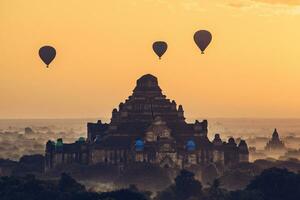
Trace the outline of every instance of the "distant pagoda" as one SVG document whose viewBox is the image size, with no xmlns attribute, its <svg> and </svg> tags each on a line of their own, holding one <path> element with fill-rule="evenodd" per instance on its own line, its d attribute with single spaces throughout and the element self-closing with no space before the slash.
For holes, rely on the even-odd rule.
<svg viewBox="0 0 300 200">
<path fill-rule="evenodd" d="M 265 150 L 270 151 L 284 150 L 285 148 L 285 147 L 284 143 L 280 140 L 279 135 L 276 128 L 275 128 L 274 132 L 273 132 L 271 140 L 266 144 L 265 149 Z"/>
</svg>

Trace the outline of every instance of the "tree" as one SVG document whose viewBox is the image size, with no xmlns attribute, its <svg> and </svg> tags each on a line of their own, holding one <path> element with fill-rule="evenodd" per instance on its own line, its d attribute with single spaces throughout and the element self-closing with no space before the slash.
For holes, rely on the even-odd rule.
<svg viewBox="0 0 300 200">
<path fill-rule="evenodd" d="M 85 187 L 82 185 L 76 182 L 77 181 L 70 176 L 65 173 L 62 173 L 59 182 L 58 187 L 60 191 L 65 192 L 76 193 L 83 192 L 85 191 Z"/>
<path fill-rule="evenodd" d="M 198 199 L 202 194 L 202 183 L 195 179 L 195 175 L 191 172 L 186 170 L 181 170 L 179 175 L 175 178 L 175 184 L 173 184 L 163 191 L 159 192 L 157 196 L 156 197 L 157 200 L 181 200 L 194 199 Z"/>
<path fill-rule="evenodd" d="M 148 200 L 147 196 L 144 194 L 140 192 L 129 190 L 131 189 L 121 189 L 119 190 L 118 190 L 110 192 L 106 192 L 102 193 L 99 195 L 100 199 L 104 199 L 104 200 L 108 199 L 119 200 Z"/>
<path fill-rule="evenodd" d="M 260 192 L 263 196 L 265 200 L 299 200 L 300 198 L 300 175 L 292 172 L 290 172 L 286 169 L 272 168 L 265 170 L 258 176 L 253 180 L 252 180 L 245 190 L 250 191 L 256 191 Z"/>
<path fill-rule="evenodd" d="M 262 194 L 258 191 L 252 190 L 239 190 L 231 192 L 228 198 L 230 200 L 265 200 L 265 199 Z M 284 200 L 283 198 L 282 200 Z"/>
<path fill-rule="evenodd" d="M 227 191 L 221 188 L 220 187 L 220 181 L 217 179 L 215 179 L 208 190 L 206 195 L 206 199 L 213 200 L 226 200 L 228 195 Z"/>
<path fill-rule="evenodd" d="M 201 182 L 195 179 L 195 177 L 194 173 L 191 172 L 186 170 L 181 170 L 180 174 L 175 178 L 175 185 L 174 190 L 175 195 L 178 200 L 185 200 L 191 197 L 199 197 L 202 193 L 202 186 Z"/>
</svg>

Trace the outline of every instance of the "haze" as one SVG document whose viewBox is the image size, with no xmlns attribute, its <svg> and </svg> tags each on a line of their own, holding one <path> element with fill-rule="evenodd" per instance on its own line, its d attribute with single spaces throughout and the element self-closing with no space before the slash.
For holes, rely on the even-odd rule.
<svg viewBox="0 0 300 200">
<path fill-rule="evenodd" d="M 158 77 L 160 86 L 169 98 L 184 106 L 185 114 L 188 118 L 205 117 L 242 117 L 277 118 L 300 117 L 300 63 L 299 59 L 300 45 L 300 1 L 268 0 L 134 0 L 127 1 L 123 0 L 106 1 L 92 0 L 83 1 L 79 0 L 66 1 L 56 0 L 47 1 L 33 0 L 0 0 L 0 22 L 1 26 L 0 37 L 0 118 L 62 118 L 109 117 L 113 108 L 130 95 L 138 78 L 145 73 L 150 73 Z M 202 56 L 193 41 L 193 33 L 199 29 L 208 29 L 213 35 L 213 41 Z M 48 70 L 38 57 L 38 49 L 44 45 L 53 45 L 57 50 L 57 56 Z M 150 47 L 155 40 L 166 40 L 170 46 L 162 60 L 158 60 Z"/>
</svg>

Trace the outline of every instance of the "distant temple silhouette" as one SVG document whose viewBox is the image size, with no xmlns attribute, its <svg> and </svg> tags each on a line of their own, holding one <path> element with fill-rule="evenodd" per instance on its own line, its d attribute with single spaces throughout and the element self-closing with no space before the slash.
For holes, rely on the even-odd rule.
<svg viewBox="0 0 300 200">
<path fill-rule="evenodd" d="M 227 143 L 222 141 L 218 133 L 212 142 L 207 138 L 208 128 L 208 123 L 206 119 L 201 122 L 196 120 L 195 123 L 187 123 L 185 120 L 183 107 L 166 98 L 158 84 L 157 78 L 153 75 L 147 74 L 138 79 L 132 95 L 127 98 L 124 103 L 120 103 L 118 109 L 113 109 L 111 121 L 107 124 L 100 121 L 96 123 L 88 123 L 87 139 L 81 138 L 74 143 L 70 144 L 63 143 L 62 139 L 58 139 L 56 143 L 52 141 L 48 141 L 46 145 L 46 170 L 53 169 L 59 166 L 72 163 L 79 163 L 89 165 L 98 164 L 126 166 L 127 164 L 140 162 L 153 164 L 165 168 L 187 168 L 195 166 L 205 167 L 211 164 L 218 164 L 218 166 L 230 166 L 242 162 L 248 162 L 249 158 L 248 148 L 246 142 L 242 139 L 238 146 L 232 137 Z"/>
<path fill-rule="evenodd" d="M 270 141 L 266 144 L 265 149 L 265 150 L 272 151 L 281 150 L 285 150 L 285 146 L 283 142 L 280 140 L 279 135 L 277 131 L 277 129 L 275 129 L 272 135 L 272 137 Z"/>
</svg>

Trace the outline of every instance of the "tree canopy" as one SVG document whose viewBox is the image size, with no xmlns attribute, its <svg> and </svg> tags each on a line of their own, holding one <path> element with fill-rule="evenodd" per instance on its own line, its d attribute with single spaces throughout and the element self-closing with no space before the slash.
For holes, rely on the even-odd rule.
<svg viewBox="0 0 300 200">
<path fill-rule="evenodd" d="M 203 188 L 201 183 L 195 178 L 195 174 L 186 170 L 182 170 L 175 179 L 173 184 L 168 187 L 164 190 L 158 192 L 154 200 L 300 200 L 300 175 L 289 171 L 285 169 L 271 168 L 262 172 L 259 176 L 255 177 L 245 189 L 234 191 L 228 191 L 222 188 L 222 184 L 219 180 L 215 180 L 208 188 Z M 85 187 L 67 174 L 63 173 L 59 180 L 42 180 L 36 179 L 34 175 L 28 175 L 24 177 L 0 177 L 0 200 L 7 200 L 81 200 L 150 200 L 151 193 L 143 192 L 139 190 L 136 186 L 132 185 L 127 188 L 106 192 L 99 193 L 87 191 Z"/>
</svg>

